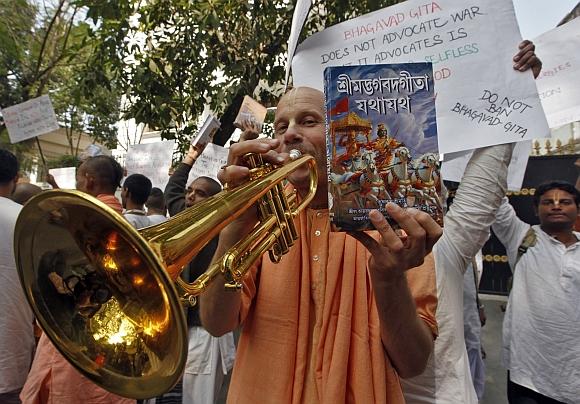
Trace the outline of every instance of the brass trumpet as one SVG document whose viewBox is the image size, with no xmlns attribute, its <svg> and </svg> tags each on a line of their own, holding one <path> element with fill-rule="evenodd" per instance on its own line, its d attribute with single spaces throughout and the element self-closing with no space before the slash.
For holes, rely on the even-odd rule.
<svg viewBox="0 0 580 404">
<path fill-rule="evenodd" d="M 293 220 L 308 204 L 315 194 L 317 182 L 316 162 L 312 156 L 298 156 L 294 153 L 295 160 L 279 168 L 264 163 L 260 155 L 247 155 L 246 160 L 250 169 L 250 181 L 242 186 L 226 190 L 180 213 L 166 222 L 137 231 L 120 215 L 98 200 L 81 192 L 57 190 L 40 193 L 26 204 L 18 218 L 15 231 L 15 256 L 20 279 L 29 302 L 41 327 L 52 342 L 71 364 L 98 385 L 118 395 L 138 399 L 153 397 L 168 391 L 181 378 L 187 356 L 187 329 L 182 304 L 195 304 L 195 298 L 221 273 L 225 279 L 227 288 L 238 289 L 245 273 L 255 260 L 268 250 L 272 260 L 278 261 L 298 237 Z M 227 225 L 244 212 L 257 205 L 259 221 L 252 231 L 190 285 L 179 278 L 182 268 L 214 237 Z M 288 192 L 282 183 L 289 174 L 305 164 L 310 169 L 310 191 L 301 201 L 294 191 Z"/>
</svg>

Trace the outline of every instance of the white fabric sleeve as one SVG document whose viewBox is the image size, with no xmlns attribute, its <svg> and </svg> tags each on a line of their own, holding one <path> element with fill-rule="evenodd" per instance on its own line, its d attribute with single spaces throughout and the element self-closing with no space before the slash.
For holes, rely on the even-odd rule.
<svg viewBox="0 0 580 404">
<path fill-rule="evenodd" d="M 461 264 L 471 259 L 482 247 L 488 238 L 491 224 L 495 221 L 496 211 L 507 191 L 507 171 L 513 149 L 513 144 L 502 144 L 479 149 L 475 151 L 469 162 L 449 211 L 444 218 L 444 232 L 439 248 L 443 248 L 446 254 L 450 254 L 449 258 L 454 260 L 457 266 L 464 273 L 466 266 Z"/>
<path fill-rule="evenodd" d="M 492 228 L 498 239 L 505 247 L 508 255 L 511 267 L 513 268 L 517 254 L 517 250 L 530 226 L 530 225 L 518 218 L 512 206 L 509 202 L 507 197 L 504 197 L 500 206 L 496 214 L 496 219 L 492 227 Z"/>
</svg>

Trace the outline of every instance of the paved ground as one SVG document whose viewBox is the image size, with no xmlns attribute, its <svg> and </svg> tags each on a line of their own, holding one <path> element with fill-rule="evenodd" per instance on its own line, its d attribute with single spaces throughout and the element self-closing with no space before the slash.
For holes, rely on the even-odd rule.
<svg viewBox="0 0 580 404">
<path fill-rule="evenodd" d="M 482 329 L 482 342 L 487 355 L 485 362 L 486 364 L 486 386 L 482 404 L 507 404 L 506 387 L 506 371 L 501 365 L 500 361 L 502 325 L 504 313 L 500 310 L 500 305 L 504 301 L 490 300 L 484 296 L 481 300 L 485 304 L 487 320 L 486 324 Z"/>
</svg>

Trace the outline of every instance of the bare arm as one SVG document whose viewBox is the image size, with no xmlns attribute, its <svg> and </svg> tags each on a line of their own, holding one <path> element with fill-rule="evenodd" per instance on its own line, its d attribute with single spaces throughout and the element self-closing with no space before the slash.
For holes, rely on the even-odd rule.
<svg viewBox="0 0 580 404">
<path fill-rule="evenodd" d="M 396 205 L 390 203 L 387 208 L 389 215 L 398 222 L 407 235 L 406 239 L 401 239 L 377 210 L 370 213 L 371 220 L 381 235 L 381 240 L 377 241 L 363 233 L 352 234 L 373 254 L 368 263 L 381 326 L 381 337 L 385 351 L 391 360 L 399 375 L 404 378 L 416 376 L 422 372 L 433 349 L 433 340 L 431 332 L 428 327 L 418 316 L 415 304 L 407 283 L 405 272 L 409 269 L 420 265 L 442 233 L 442 229 L 426 213 L 411 209 L 404 210 Z"/>
<path fill-rule="evenodd" d="M 433 349 L 433 337 L 429 328 L 417 315 L 415 303 L 413 299 L 405 276 L 387 277 L 372 275 L 374 294 L 379 312 L 379 316 L 381 327 L 381 337 L 384 348 L 400 377 L 405 378 L 413 377 L 422 373 L 425 368 L 428 359 Z"/>
</svg>

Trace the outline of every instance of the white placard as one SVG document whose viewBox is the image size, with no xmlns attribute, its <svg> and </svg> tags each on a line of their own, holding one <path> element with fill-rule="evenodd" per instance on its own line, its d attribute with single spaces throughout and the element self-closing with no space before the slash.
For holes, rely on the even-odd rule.
<svg viewBox="0 0 580 404">
<path fill-rule="evenodd" d="M 6 125 L 11 143 L 15 143 L 59 129 L 59 125 L 50 99 L 48 95 L 44 95 L 25 102 L 2 109 L 3 118 Z"/>
<path fill-rule="evenodd" d="M 172 161 L 172 156 L 174 148 L 174 140 L 151 143 L 134 145 L 129 146 L 126 158 L 126 165 L 127 175 L 136 174 L 143 174 L 151 180 L 152 186 L 164 190 L 169 178 L 169 171 Z"/>
<path fill-rule="evenodd" d="M 228 153 L 228 149 L 210 142 L 205 148 L 202 154 L 197 159 L 190 172 L 187 183 L 188 185 L 195 179 L 201 176 L 204 176 L 212 178 L 219 182 L 217 175 L 220 168 L 227 164 Z"/>
<path fill-rule="evenodd" d="M 443 153 L 474 149 L 478 147 L 520 141 L 550 135 L 531 71 L 521 73 L 514 70 L 512 58 L 517 52 L 521 40 L 511 0 L 441 0 L 433 3 L 421 0 L 409 0 L 331 27 L 305 40 L 298 48 L 293 61 L 293 86 L 309 86 L 323 90 L 323 71 L 327 66 L 396 63 L 431 61 L 434 65 L 439 151 Z"/>
<path fill-rule="evenodd" d="M 568 123 L 580 120 L 580 21 L 580 17 L 569 22 L 540 36 L 534 40 L 536 47 L 536 53 L 543 62 L 543 68 L 536 82 L 540 97 L 550 128 L 555 128 Z"/>
<path fill-rule="evenodd" d="M 49 173 L 53 176 L 57 185 L 62 189 L 76 189 L 76 167 L 65 167 L 61 168 L 49 169 Z"/>
<path fill-rule="evenodd" d="M 299 37 L 301 31 L 311 6 L 311 0 L 297 0 L 293 14 L 292 25 L 287 48 L 288 50 L 286 66 L 285 89 L 287 89 L 291 65 L 292 61 Z"/>
<path fill-rule="evenodd" d="M 508 171 L 507 183 L 508 191 L 519 191 L 522 185 L 532 145 L 532 141 L 517 142 L 513 152 Z M 442 163 L 441 174 L 444 180 L 460 182 L 463 176 L 466 167 L 474 151 L 463 151 L 454 153 L 446 154 Z"/>
</svg>

